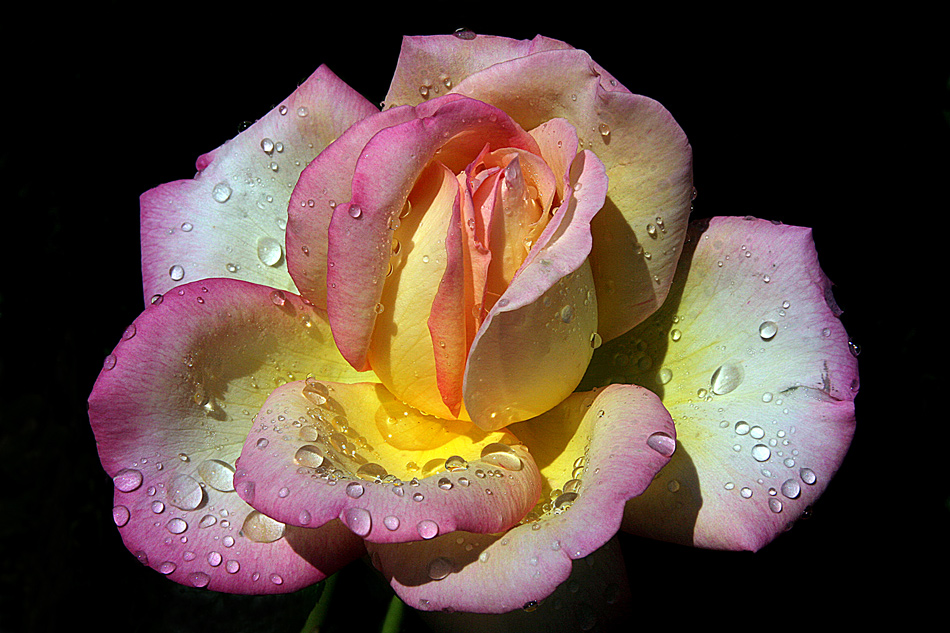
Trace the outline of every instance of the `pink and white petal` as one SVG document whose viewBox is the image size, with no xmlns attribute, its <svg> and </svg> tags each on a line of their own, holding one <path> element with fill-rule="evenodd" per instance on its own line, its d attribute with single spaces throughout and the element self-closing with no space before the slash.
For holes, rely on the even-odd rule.
<svg viewBox="0 0 950 633">
<path fill-rule="evenodd" d="M 633 597 L 619 541 L 615 538 L 585 558 L 573 561 L 571 575 L 545 600 L 526 603 L 522 608 L 503 614 L 425 611 L 418 614 L 434 632 L 477 631 L 481 633 L 544 633 L 561 630 L 591 630 L 614 631 L 628 629 L 635 616 L 633 612 Z"/>
<path fill-rule="evenodd" d="M 531 40 L 517 40 L 496 36 L 476 35 L 467 31 L 464 38 L 457 35 L 409 36 L 403 38 L 399 59 L 385 103 L 387 107 L 402 105 L 415 105 L 450 92 L 453 86 L 466 77 L 495 64 L 545 50 L 570 49 L 569 45 L 554 39 L 538 36 Z"/>
<path fill-rule="evenodd" d="M 351 184 L 357 161 L 368 141 L 380 130 L 417 118 L 412 108 L 395 108 L 357 122 L 322 152 L 302 171 L 290 199 L 286 241 L 289 272 L 301 294 L 319 307 L 326 308 L 327 282 L 327 248 L 330 220 L 337 205 L 349 201 L 352 196 Z"/>
<path fill-rule="evenodd" d="M 692 196 L 691 149 L 683 131 L 665 108 L 654 100 L 631 93 L 604 74 L 585 52 L 577 50 L 552 50 L 496 64 L 454 85 L 454 91 L 500 107 L 526 129 L 532 129 L 553 118 L 564 118 L 576 128 L 581 148 L 594 151 L 606 166 L 610 189 L 605 206 L 593 223 L 594 247 L 591 257 L 600 303 L 601 335 L 608 341 L 631 328 L 651 314 L 664 301 L 683 244 Z"/>
<path fill-rule="evenodd" d="M 758 550 L 784 531 L 818 498 L 841 463 L 854 431 L 854 398 L 858 390 L 857 364 L 831 295 L 830 282 L 820 269 L 810 230 L 748 218 L 717 218 L 693 228 L 667 304 L 647 322 L 598 351 L 585 382 L 628 381 L 645 385 L 659 393 L 677 424 L 679 446 L 671 463 L 644 495 L 628 504 L 625 529 L 638 534 L 710 548 Z"/>
<path fill-rule="evenodd" d="M 215 277 L 231 277 L 293 291 L 295 287 L 287 271 L 284 234 L 290 193 L 302 169 L 350 125 L 378 110 L 322 65 L 287 99 L 237 137 L 196 160 L 198 174 L 191 180 L 174 181 L 154 188 L 141 196 L 141 222 L 143 285 L 145 301 L 181 283 Z"/>
<path fill-rule="evenodd" d="M 401 542 L 426 539 L 458 530 L 483 533 L 504 531 L 516 523 L 534 506 L 540 494 L 540 474 L 528 451 L 509 433 L 484 433 L 466 421 L 448 422 L 420 414 L 393 397 L 382 385 L 370 383 L 346 384 L 309 382 L 290 383 L 275 390 L 262 408 L 246 441 L 233 479 L 236 490 L 250 505 L 284 523 L 314 526 L 339 518 L 356 534 L 372 542 Z M 391 435 L 411 434 L 408 443 Z"/>
<path fill-rule="evenodd" d="M 316 546 L 340 531 L 329 527 L 320 531 L 294 530 L 271 542 L 249 540 L 245 521 L 264 521 L 233 492 L 233 466 L 249 429 L 253 412 L 260 408 L 272 387 L 297 375 L 315 374 L 341 380 L 353 379 L 357 373 L 336 353 L 325 317 L 293 294 L 235 280 L 210 279 L 180 286 L 149 306 L 125 332 L 114 351 L 107 358 L 89 399 L 89 413 L 102 464 L 116 484 L 114 517 L 127 546 L 144 562 L 179 582 L 234 592 L 290 591 L 320 579 L 360 553 L 345 539 L 323 552 Z M 306 560 L 293 552 L 307 552 Z"/>
<path fill-rule="evenodd" d="M 401 212 L 414 185 L 430 161 L 442 163 L 454 173 L 462 171 L 485 147 L 512 147 L 537 152 L 537 145 L 533 139 L 502 112 L 480 102 L 453 95 L 419 105 L 414 111 L 418 118 L 381 130 L 366 145 L 357 163 L 352 184 L 353 196 L 347 205 L 338 205 L 330 221 L 327 282 L 328 286 L 327 309 L 336 342 L 343 355 L 357 368 L 366 368 L 369 348 L 383 286 L 390 264 L 392 237 L 391 228 Z"/>
<path fill-rule="evenodd" d="M 585 151 L 577 155 L 572 165 L 573 196 L 558 209 L 508 288 L 489 313 L 473 342 L 466 370 L 464 389 L 466 411 L 473 421 L 484 429 L 495 429 L 539 415 L 557 404 L 576 388 L 600 339 L 598 332 L 598 298 L 587 257 L 591 247 L 590 222 L 603 203 L 607 187 L 603 166 L 594 154 Z"/>
<path fill-rule="evenodd" d="M 579 486 L 550 500 L 554 479 L 546 477 L 546 492 L 528 520 L 503 534 L 478 535 L 462 533 L 450 534 L 409 546 L 367 545 L 372 558 L 403 600 L 417 609 L 504 613 L 547 598 L 571 573 L 573 560 L 584 558 L 604 545 L 619 530 L 625 501 L 643 492 L 671 456 L 676 436 L 671 418 L 655 395 L 640 387 L 613 385 L 597 393 L 576 393 L 547 414 L 513 427 L 523 434 L 539 464 L 553 476 L 577 481 Z M 574 463 L 580 464 L 575 478 Z"/>
</svg>

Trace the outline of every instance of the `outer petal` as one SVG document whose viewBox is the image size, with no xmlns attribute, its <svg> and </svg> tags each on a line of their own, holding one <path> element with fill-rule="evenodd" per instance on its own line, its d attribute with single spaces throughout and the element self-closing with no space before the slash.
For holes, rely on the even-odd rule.
<svg viewBox="0 0 950 633">
<path fill-rule="evenodd" d="M 635 381 L 659 392 L 677 423 L 679 446 L 673 460 L 647 492 L 628 505 L 625 529 L 652 537 L 720 549 L 758 549 L 786 529 L 819 496 L 842 461 L 854 430 L 854 398 L 858 389 L 857 363 L 830 293 L 830 283 L 820 269 L 809 229 L 779 225 L 755 219 L 717 218 L 693 232 L 667 304 L 649 321 L 599 351 L 591 365 L 590 384 L 608 381 Z"/>
<path fill-rule="evenodd" d="M 599 341 L 597 318 L 597 298 L 587 259 L 591 246 L 590 222 L 603 203 L 607 183 L 601 162 L 589 151 L 575 157 L 571 172 L 571 182 L 576 191 L 560 208 L 546 228 L 504 295 L 493 307 L 473 343 L 466 371 L 464 388 L 465 406 L 472 420 L 484 429 L 495 429 L 539 415 L 565 398 L 578 384 Z"/>
<path fill-rule="evenodd" d="M 385 100 L 387 107 L 402 105 L 416 105 L 424 101 L 449 92 L 453 86 L 465 78 L 492 65 L 543 50 L 570 49 L 569 45 L 554 39 L 538 36 L 531 40 L 517 40 L 496 36 L 482 36 L 472 37 L 470 32 L 463 37 L 450 35 L 432 36 L 408 36 L 403 38 L 400 54 L 389 92 Z"/>
<path fill-rule="evenodd" d="M 198 158 L 196 178 L 164 184 L 141 195 L 141 208 L 144 293 L 146 300 L 183 282 L 212 277 L 228 277 L 247 280 L 286 290 L 295 289 L 287 271 L 284 236 L 290 192 L 303 168 L 322 150 L 353 123 L 378 110 L 322 65 L 290 97 L 244 132 L 216 150 Z"/>
<path fill-rule="evenodd" d="M 317 526 L 339 517 L 355 534 L 375 542 L 400 542 L 430 538 L 460 529 L 477 532 L 499 532 L 517 523 L 535 504 L 540 494 L 540 475 L 528 451 L 509 433 L 484 433 L 468 422 L 447 422 L 418 414 L 389 394 L 381 384 L 353 384 L 292 382 L 276 390 L 263 406 L 246 441 L 233 483 L 241 496 L 255 508 L 285 523 Z M 391 438 L 408 429 L 412 446 L 403 437 Z"/>
<path fill-rule="evenodd" d="M 576 50 L 556 50 L 542 52 L 495 65 L 458 83 L 453 90 L 499 107 L 529 130 L 552 118 L 565 117 L 579 132 L 581 148 L 593 150 L 606 166 L 610 187 L 607 203 L 594 222 L 594 249 L 591 259 L 598 291 L 600 334 L 609 341 L 648 317 L 665 299 L 683 243 L 692 195 L 691 150 L 684 133 L 669 113 L 655 100 L 630 93 L 596 66 L 585 52 Z"/>
<path fill-rule="evenodd" d="M 572 561 L 588 556 L 609 540 L 619 530 L 624 501 L 641 493 L 668 460 L 676 442 L 671 418 L 654 394 L 635 386 L 611 386 L 596 394 L 575 394 L 547 414 L 513 427 L 525 435 L 540 464 L 554 476 L 565 478 L 559 487 L 574 478 L 581 485 L 551 501 L 551 482 L 530 520 L 504 534 L 482 535 L 455 533 L 407 546 L 368 545 L 372 558 L 403 600 L 419 609 L 436 611 L 445 609 L 500 614 L 547 598 L 571 573 Z"/>
<path fill-rule="evenodd" d="M 289 293 L 234 280 L 210 279 L 182 286 L 153 304 L 128 328 L 112 354 L 108 356 L 89 400 L 89 413 L 104 468 L 116 482 L 115 518 L 127 547 L 144 562 L 178 582 L 232 592 L 260 593 L 289 591 L 317 581 L 360 554 L 362 548 L 338 525 L 316 530 L 286 529 L 282 538 L 251 541 L 248 526 L 268 522 L 233 493 L 233 466 L 256 411 L 274 385 L 311 373 L 346 381 L 357 375 L 334 349 L 325 316 Z"/>
</svg>

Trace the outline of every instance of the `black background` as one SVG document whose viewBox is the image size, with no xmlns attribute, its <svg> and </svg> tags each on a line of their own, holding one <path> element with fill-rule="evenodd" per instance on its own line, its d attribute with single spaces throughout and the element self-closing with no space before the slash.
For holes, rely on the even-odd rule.
<svg viewBox="0 0 950 633">
<path fill-rule="evenodd" d="M 529 39 L 539 32 L 583 48 L 631 90 L 661 100 L 691 138 L 698 195 L 694 217 L 748 214 L 813 227 L 822 267 L 834 282 L 846 329 L 861 347 L 857 435 L 841 469 L 810 517 L 757 554 L 702 551 L 624 538 L 637 607 L 669 623 L 692 618 L 753 626 L 760 621 L 804 626 L 889 609 L 916 615 L 938 606 L 925 593 L 928 567 L 942 575 L 947 564 L 948 506 L 946 383 L 947 193 L 950 162 L 948 51 L 934 27 L 936 16 L 794 15 L 789 13 L 694 16 L 684 9 L 659 17 L 587 6 L 563 9 L 543 20 L 515 17 L 503 6 L 437 19 L 381 16 L 364 6 L 337 8 L 356 20 L 305 11 L 291 2 L 274 2 L 253 11 L 232 6 L 199 15 L 188 8 L 130 15 L 117 3 L 10 18 L 4 45 L 3 139 L 0 145 L 2 264 L 0 295 L 0 544 L 0 631 L 42 631 L 89 625 L 99 631 L 297 631 L 312 597 L 234 598 L 181 588 L 140 565 L 123 547 L 111 519 L 112 483 L 100 467 L 84 404 L 104 358 L 142 308 L 137 196 L 160 183 L 193 176 L 196 156 L 217 147 L 286 96 L 322 62 L 375 104 L 385 97 L 403 34 L 447 33 L 462 25 L 482 33 Z M 329 630 L 378 628 L 389 594 L 358 564 L 344 571 Z M 404 630 L 425 630 L 411 615 Z"/>
</svg>

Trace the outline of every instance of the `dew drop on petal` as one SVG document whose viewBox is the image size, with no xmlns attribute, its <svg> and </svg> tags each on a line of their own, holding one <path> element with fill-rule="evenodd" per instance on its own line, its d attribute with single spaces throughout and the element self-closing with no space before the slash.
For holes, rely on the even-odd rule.
<svg viewBox="0 0 950 633">
<path fill-rule="evenodd" d="M 364 487 L 360 483 L 356 482 L 350 482 L 346 487 L 346 495 L 351 498 L 355 499 L 361 497 L 364 493 Z"/>
<path fill-rule="evenodd" d="M 383 521 L 384 525 L 388 530 L 393 531 L 397 530 L 400 526 L 400 522 L 399 518 L 393 515 L 387 515 Z"/>
<path fill-rule="evenodd" d="M 175 517 L 168 521 L 166 525 L 166 529 L 173 534 L 180 534 L 184 532 L 189 528 L 187 524 L 182 518 Z"/>
<path fill-rule="evenodd" d="M 764 340 L 770 340 L 777 334 L 778 328 L 776 323 L 771 321 L 765 321 L 759 325 L 759 333 L 760 337 Z"/>
<path fill-rule="evenodd" d="M 444 466 L 447 471 L 453 472 L 468 469 L 468 464 L 461 456 L 453 455 L 446 459 Z"/>
<path fill-rule="evenodd" d="M 372 518 L 369 512 L 363 508 L 349 508 L 344 511 L 343 516 L 344 523 L 358 536 L 365 537 L 370 533 L 372 526 Z"/>
<path fill-rule="evenodd" d="M 451 561 L 444 557 L 438 557 L 429 562 L 427 569 L 428 575 L 431 580 L 441 580 L 443 579 L 453 572 L 453 565 Z"/>
<path fill-rule="evenodd" d="M 674 439 L 667 434 L 662 432 L 657 432 L 650 435 L 647 440 L 647 445 L 652 449 L 665 457 L 669 457 L 673 455 L 676 447 L 676 443 Z"/>
<path fill-rule="evenodd" d="M 259 543 L 270 543 L 283 538 L 286 526 L 282 523 L 275 520 L 255 510 L 250 512 L 245 519 L 242 528 L 242 532 L 249 540 Z"/>
<path fill-rule="evenodd" d="M 201 588 L 206 587 L 210 582 L 210 576 L 203 572 L 195 572 L 189 575 L 189 580 L 193 587 Z"/>
<path fill-rule="evenodd" d="M 112 514 L 114 522 L 117 527 L 122 527 L 126 525 L 130 518 L 130 512 L 128 508 L 119 504 L 113 508 Z"/>
<path fill-rule="evenodd" d="M 813 485 L 817 482 L 817 477 L 813 470 L 809 468 L 802 468 L 799 473 L 801 478 L 803 482 L 809 485 Z"/>
<path fill-rule="evenodd" d="M 764 462 L 769 460 L 771 456 L 771 451 L 769 447 L 763 444 L 758 444 L 753 447 L 751 452 L 752 456 L 756 461 L 760 462 Z"/>
<path fill-rule="evenodd" d="M 222 461 L 213 459 L 202 462 L 198 467 L 198 473 L 203 480 L 210 486 L 216 490 L 223 492 L 229 492 L 234 491 L 233 479 L 234 473 L 234 468 L 230 465 Z"/>
<path fill-rule="evenodd" d="M 781 490 L 782 494 L 788 498 L 793 499 L 798 498 L 801 493 L 801 486 L 795 479 L 789 479 L 782 483 Z"/>
<path fill-rule="evenodd" d="M 112 478 L 116 489 L 122 492 L 131 492 L 139 488 L 143 481 L 143 476 L 140 470 L 128 468 L 120 471 Z"/>
<path fill-rule="evenodd" d="M 185 270 L 181 265 L 175 264 L 169 268 L 169 277 L 174 281 L 179 281 L 183 279 L 185 275 Z"/>
<path fill-rule="evenodd" d="M 485 462 L 512 471 L 519 471 L 523 468 L 523 464 L 520 458 L 510 446 L 500 443 L 491 443 L 483 448 L 481 452 L 481 459 Z"/>
<path fill-rule="evenodd" d="M 725 395 L 735 390 L 741 383 L 743 379 L 744 373 L 740 365 L 729 363 L 725 363 L 716 369 L 711 378 L 711 389 L 714 394 L 719 395 Z"/>
<path fill-rule="evenodd" d="M 283 257 L 282 245 L 276 239 L 266 236 L 259 239 L 257 245 L 257 253 L 261 262 L 267 266 L 272 267 L 278 265 L 281 261 Z"/>
<path fill-rule="evenodd" d="M 434 521 L 426 519 L 419 522 L 416 527 L 418 533 L 422 538 L 427 540 L 433 538 L 439 534 L 439 525 Z"/>
<path fill-rule="evenodd" d="M 166 489 L 167 500 L 170 504 L 179 509 L 187 511 L 193 510 L 199 507 L 203 500 L 204 496 L 204 492 L 199 483 L 191 477 L 183 474 L 179 474 L 171 479 L 168 483 Z"/>
<path fill-rule="evenodd" d="M 312 445 L 304 445 L 297 450 L 294 456 L 295 463 L 301 466 L 312 468 L 318 468 L 323 464 L 324 458 L 323 452 L 318 446 Z"/>
<path fill-rule="evenodd" d="M 214 200 L 220 203 L 224 203 L 228 201 L 232 194 L 232 189 L 226 182 L 220 182 L 213 187 L 212 192 L 212 196 Z"/>
</svg>

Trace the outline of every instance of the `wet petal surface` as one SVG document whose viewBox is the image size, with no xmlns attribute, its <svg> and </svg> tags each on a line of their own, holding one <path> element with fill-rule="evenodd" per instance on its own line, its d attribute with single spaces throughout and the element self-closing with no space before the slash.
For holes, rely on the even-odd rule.
<svg viewBox="0 0 950 633">
<path fill-rule="evenodd" d="M 512 426 L 532 446 L 544 474 L 544 493 L 524 522 L 505 533 L 478 535 L 462 531 L 407 545 L 368 545 L 372 558 L 403 600 L 416 608 L 436 611 L 448 608 L 462 611 L 503 613 L 546 598 L 571 573 L 572 561 L 588 556 L 609 540 L 620 526 L 625 500 L 640 494 L 669 459 L 676 438 L 671 418 L 654 394 L 637 387 L 613 385 L 597 393 L 577 393 L 540 418 Z"/>
<path fill-rule="evenodd" d="M 275 390 L 256 417 L 238 463 L 235 485 L 240 495 L 255 508 L 285 523 L 316 526 L 339 517 L 355 534 L 373 542 L 400 542 L 430 539 L 459 529 L 481 533 L 503 531 L 516 524 L 537 503 L 542 480 L 532 457 L 510 432 L 486 433 L 466 421 L 447 421 L 418 413 L 395 398 L 380 384 L 363 383 L 350 385 L 311 381 L 290 383 Z"/>
<path fill-rule="evenodd" d="M 152 189 L 141 196 L 141 212 L 144 294 L 147 301 L 179 284 L 206 278 L 223 277 L 240 279 L 292 291 L 296 289 L 288 273 L 284 234 L 287 222 L 290 193 L 304 167 L 352 124 L 378 110 L 322 65 L 292 95 L 234 139 L 197 159 L 198 174 L 192 179 L 171 182 Z"/>
<path fill-rule="evenodd" d="M 854 398 L 858 390 L 857 361 L 831 295 L 831 285 L 819 266 L 810 230 L 746 218 L 718 218 L 694 227 L 669 300 L 656 316 L 598 351 L 583 385 L 620 381 L 641 383 L 659 393 L 677 424 L 678 447 L 672 461 L 645 494 L 629 503 L 624 528 L 638 534 L 718 549 L 758 549 L 791 525 L 820 495 L 841 463 L 854 431 Z"/>
<path fill-rule="evenodd" d="M 362 546 L 339 524 L 318 530 L 286 528 L 259 514 L 238 497 L 233 484 L 234 466 L 255 411 L 260 407 L 272 387 L 293 378 L 294 373 L 327 375 L 343 381 L 357 375 L 331 345 L 325 314 L 303 303 L 297 295 L 234 280 L 209 279 L 176 288 L 151 306 L 127 329 L 113 352 L 106 359 L 89 401 L 89 412 L 102 463 L 116 485 L 114 519 L 128 548 L 144 563 L 182 584 L 240 593 L 287 592 L 317 581 L 361 554 Z M 255 527 L 267 527 L 268 537 L 251 538 Z"/>
</svg>

